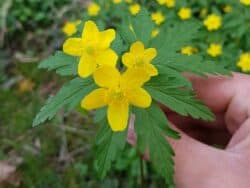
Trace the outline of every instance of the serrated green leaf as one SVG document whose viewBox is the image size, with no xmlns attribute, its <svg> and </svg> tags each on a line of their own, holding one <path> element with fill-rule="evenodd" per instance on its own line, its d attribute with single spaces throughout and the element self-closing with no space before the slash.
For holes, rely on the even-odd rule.
<svg viewBox="0 0 250 188">
<path fill-rule="evenodd" d="M 228 75 L 232 74 L 230 72 L 214 62 L 208 61 L 203 60 L 202 57 L 197 55 L 187 56 L 179 54 L 176 54 L 176 56 L 165 61 L 166 64 L 165 65 L 169 67 L 180 72 L 188 72 L 196 74 L 202 76 L 207 76 L 207 74 L 212 74 L 216 75 L 220 74 L 224 75 Z M 161 66 L 165 63 L 163 61 Z"/>
<path fill-rule="evenodd" d="M 202 102 L 197 99 L 196 100 L 196 95 L 191 91 L 188 88 L 182 88 L 186 86 L 181 83 L 182 82 L 178 83 L 175 79 L 166 79 L 162 76 L 158 76 L 158 77 L 153 78 L 147 83 L 145 87 L 146 89 L 154 99 L 160 102 L 181 115 L 186 116 L 190 115 L 194 118 L 197 119 L 201 119 L 210 121 L 214 120 L 215 116 L 214 115 Z"/>
<path fill-rule="evenodd" d="M 68 107 L 66 108 L 71 109 L 76 106 L 77 106 L 84 97 L 87 94 L 96 87 L 92 79 L 88 79 L 76 78 L 65 84 L 55 96 L 49 98 L 46 103 L 44 107 L 42 107 L 40 111 L 36 116 L 33 122 L 33 126 L 36 126 L 44 122 L 53 118 L 58 111 L 64 107 Z"/>
<path fill-rule="evenodd" d="M 95 113 L 94 119 L 94 123 L 98 123 L 104 120 L 105 120 L 106 116 L 107 108 L 106 107 L 102 107 L 104 108 L 97 109 Z"/>
<path fill-rule="evenodd" d="M 107 121 L 105 119 L 101 125 L 101 127 L 97 135 L 96 140 L 97 149 L 96 152 L 96 157 L 97 171 L 100 178 L 103 179 L 106 175 L 108 171 L 111 167 L 112 162 L 116 159 L 118 155 L 124 148 L 126 143 L 127 131 L 119 132 L 113 132 L 110 127 Z"/>
<path fill-rule="evenodd" d="M 61 51 L 57 51 L 55 54 L 47 58 L 47 59 L 43 61 L 39 64 L 38 68 L 41 68 L 51 70 L 56 70 L 56 73 L 63 76 L 73 75 L 77 75 L 77 70 L 79 59 L 78 57 L 69 56 Z"/>
<path fill-rule="evenodd" d="M 132 24 L 133 30 L 135 34 L 136 38 L 136 40 L 142 41 L 143 42 L 145 46 L 147 46 L 151 38 L 151 34 L 154 27 L 154 23 L 152 21 L 148 11 L 146 10 L 148 9 L 143 8 L 137 15 L 133 20 L 132 18 Z"/>
<path fill-rule="evenodd" d="M 125 23 L 117 25 L 116 27 L 118 31 L 118 32 L 126 43 L 131 44 L 135 42 L 136 40 L 135 34 L 130 28 L 130 23 L 125 22 Z"/>
<path fill-rule="evenodd" d="M 149 150 L 149 158 L 153 165 L 153 166 L 158 173 L 165 178 L 167 183 L 171 185 L 173 184 L 174 166 L 173 155 L 174 157 L 174 152 L 171 146 L 166 139 L 166 135 L 175 138 L 179 138 L 178 133 L 171 129 L 168 124 L 166 117 L 160 108 L 157 104 L 153 103 L 150 108 L 144 109 L 134 108 L 135 118 L 135 129 L 137 137 L 137 145 L 140 151 L 143 153 L 147 150 Z"/>
<path fill-rule="evenodd" d="M 157 49 L 158 53 L 157 57 L 155 58 L 155 62 L 159 62 L 163 63 L 174 55 L 184 46 L 189 44 L 196 35 L 197 32 L 201 25 L 197 22 L 191 21 L 187 21 L 189 22 L 176 23 L 173 25 L 167 25 L 167 27 L 163 28 L 160 33 L 158 37 L 154 38 L 152 41 L 151 46 Z"/>
<path fill-rule="evenodd" d="M 122 53 L 124 49 L 124 45 L 121 37 L 117 32 L 116 37 L 116 38 L 114 42 L 112 42 L 111 47 L 112 49 L 116 51 L 116 53 L 120 56 Z"/>
</svg>

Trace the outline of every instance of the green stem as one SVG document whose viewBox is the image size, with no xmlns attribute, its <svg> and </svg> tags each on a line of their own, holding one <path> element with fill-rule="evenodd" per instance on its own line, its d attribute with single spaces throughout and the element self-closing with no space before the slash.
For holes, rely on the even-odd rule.
<svg viewBox="0 0 250 188">
<path fill-rule="evenodd" d="M 143 160 L 141 156 L 140 158 L 140 170 L 141 184 L 141 188 L 144 188 L 144 169 Z"/>
</svg>

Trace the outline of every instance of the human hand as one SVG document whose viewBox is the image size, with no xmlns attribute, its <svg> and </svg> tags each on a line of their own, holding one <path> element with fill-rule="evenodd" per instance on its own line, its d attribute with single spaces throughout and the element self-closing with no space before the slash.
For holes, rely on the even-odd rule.
<svg viewBox="0 0 250 188">
<path fill-rule="evenodd" d="M 207 79 L 194 76 L 188 76 L 199 99 L 203 101 L 216 115 L 216 121 L 211 123 L 190 119 L 192 118 L 182 117 L 164 107 L 163 108 L 173 127 L 181 133 L 181 140 L 176 140 L 168 139 L 176 152 L 175 161 L 175 182 L 178 188 L 250 188 L 250 76 L 242 74 L 234 74 L 233 77 L 211 76 Z M 134 145 L 136 141 L 134 134 L 133 126 L 130 126 L 128 141 Z M 226 145 L 225 149 L 218 149 L 210 145 Z"/>
</svg>

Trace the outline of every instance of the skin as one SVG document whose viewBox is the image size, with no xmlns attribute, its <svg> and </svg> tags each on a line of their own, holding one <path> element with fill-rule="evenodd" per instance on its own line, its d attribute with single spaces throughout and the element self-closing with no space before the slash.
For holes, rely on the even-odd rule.
<svg viewBox="0 0 250 188">
<path fill-rule="evenodd" d="M 204 102 L 216 115 L 216 122 L 204 122 L 202 121 L 180 116 L 166 108 L 162 107 L 165 113 L 169 119 L 173 128 L 181 132 L 181 140 L 176 140 L 168 139 L 175 151 L 175 183 L 178 188 L 210 188 L 214 187 L 219 188 L 250 188 L 250 76 L 242 74 L 235 74 L 231 77 L 211 76 L 207 78 L 202 78 L 191 75 L 186 75 L 192 83 L 198 98 Z M 128 140 L 131 144 L 135 144 L 136 140 L 133 128 L 133 122 L 131 121 L 129 132 Z M 213 146 L 212 145 L 216 144 L 224 147 L 224 149 L 220 149 Z"/>
</svg>

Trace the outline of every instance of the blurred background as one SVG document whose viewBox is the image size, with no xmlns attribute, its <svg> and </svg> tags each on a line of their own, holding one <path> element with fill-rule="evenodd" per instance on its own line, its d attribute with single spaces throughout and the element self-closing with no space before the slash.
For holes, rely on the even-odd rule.
<svg viewBox="0 0 250 188">
<path fill-rule="evenodd" d="M 97 127 L 93 122 L 93 116 L 80 109 L 80 108 L 71 113 L 60 112 L 53 120 L 39 127 L 32 128 L 32 122 L 36 114 L 45 103 L 48 96 L 55 94 L 68 78 L 62 78 L 51 72 L 36 68 L 39 62 L 60 49 L 66 37 L 72 35 L 79 24 L 77 20 L 86 18 L 89 3 L 85 0 L 0 0 L 0 7 L 0 188 L 69 188 L 88 187 L 92 188 L 137 187 L 141 182 L 140 159 L 136 150 L 128 146 L 113 165 L 112 170 L 104 180 L 98 180 L 95 168 L 94 138 Z M 193 43 L 197 48 L 194 53 L 199 52 L 205 59 L 212 60 L 233 71 L 242 71 L 236 65 L 242 53 L 250 50 L 250 12 L 248 0 L 240 0 L 248 5 L 244 7 L 236 0 L 206 0 L 202 1 L 196 0 L 179 0 L 175 9 L 168 9 L 164 7 L 159 8 L 166 12 L 167 21 L 180 21 L 177 15 L 179 8 L 185 6 L 192 7 L 193 16 L 201 22 L 212 12 L 220 15 L 223 19 L 223 26 L 219 32 L 210 32 L 203 28 Z M 155 174 L 151 167 L 144 163 L 143 174 L 147 187 L 166 187 L 164 180 Z M 123 4 L 116 9 L 112 9 L 102 12 L 103 19 L 107 24 L 111 16 L 114 21 L 120 21 L 116 16 L 120 14 L 129 14 L 128 7 L 132 0 L 124 0 L 127 4 Z M 206 50 L 211 42 L 217 42 L 221 45 L 214 56 L 209 55 Z M 154 1 L 136 0 L 133 2 L 145 2 L 154 12 L 159 5 Z M 250 55 L 248 52 L 241 61 L 246 65 L 246 70 L 250 71 Z M 98 6 L 93 5 L 88 14 L 94 15 L 99 11 Z M 96 0 L 97 3 L 112 2 L 116 4 L 122 1 L 118 0 Z M 189 55 L 193 53 L 192 48 L 188 47 L 183 53 Z M 223 53 L 221 49 L 223 45 Z"/>
</svg>

